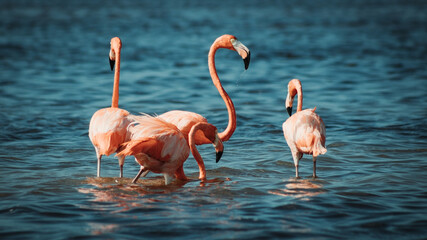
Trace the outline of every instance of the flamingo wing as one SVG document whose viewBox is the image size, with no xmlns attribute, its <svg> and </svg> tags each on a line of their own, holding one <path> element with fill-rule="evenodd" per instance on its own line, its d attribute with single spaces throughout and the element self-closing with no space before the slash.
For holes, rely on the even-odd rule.
<svg viewBox="0 0 427 240">
<path fill-rule="evenodd" d="M 185 161 L 189 154 L 189 148 L 184 136 L 176 126 L 161 119 L 148 116 L 132 116 L 131 119 L 135 120 L 135 125 L 131 124 L 129 128 L 130 135 L 130 141 L 126 142 L 122 147 L 122 151 L 118 155 L 134 155 L 143 152 L 160 161 L 175 161 L 178 159 Z"/>
</svg>

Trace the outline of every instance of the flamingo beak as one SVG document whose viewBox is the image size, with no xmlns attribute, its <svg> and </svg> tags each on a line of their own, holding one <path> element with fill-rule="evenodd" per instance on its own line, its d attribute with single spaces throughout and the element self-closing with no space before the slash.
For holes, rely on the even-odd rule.
<svg viewBox="0 0 427 240">
<path fill-rule="evenodd" d="M 219 151 L 217 152 L 216 153 L 216 163 L 218 163 L 222 156 L 223 152 L 224 151 Z"/>
<path fill-rule="evenodd" d="M 221 158 L 223 154 L 224 147 L 222 142 L 217 133 L 215 135 L 215 139 L 213 143 L 214 146 L 216 151 L 216 163 L 218 163 Z"/>
<path fill-rule="evenodd" d="M 289 115 L 290 117 L 292 114 L 292 107 L 288 107 L 286 108 Z"/>
<path fill-rule="evenodd" d="M 290 117 L 292 114 L 293 98 L 289 93 L 290 92 L 288 92 L 285 103 L 286 109 Z"/>
<path fill-rule="evenodd" d="M 113 71 L 115 63 L 115 62 L 113 59 L 112 61 L 110 57 L 109 59 L 110 67 L 111 67 L 111 71 Z"/>
<path fill-rule="evenodd" d="M 245 67 L 245 70 L 247 70 L 249 66 L 250 60 L 250 52 L 248 52 L 247 55 L 247 57 L 243 59 Z"/>
<path fill-rule="evenodd" d="M 234 48 L 242 58 L 244 62 L 245 68 L 245 70 L 247 70 L 249 66 L 250 60 L 250 50 L 244 45 L 239 41 L 236 39 L 231 39 L 231 42 Z"/>
</svg>

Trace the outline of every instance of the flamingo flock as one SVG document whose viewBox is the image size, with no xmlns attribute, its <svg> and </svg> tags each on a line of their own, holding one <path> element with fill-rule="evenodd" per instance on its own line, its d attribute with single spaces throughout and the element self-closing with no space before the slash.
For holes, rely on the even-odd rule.
<svg viewBox="0 0 427 240">
<path fill-rule="evenodd" d="M 109 58 L 111 70 L 114 70 L 114 81 L 111 107 L 100 109 L 93 114 L 89 126 L 89 137 L 95 149 L 97 160 L 97 177 L 100 177 L 101 159 L 103 155 L 109 155 L 116 153 L 120 169 L 120 178 L 123 178 L 123 167 L 126 156 L 134 156 L 135 160 L 140 166 L 138 174 L 133 178 L 132 183 L 136 183 L 140 177 L 144 177 L 150 172 L 163 174 L 166 185 L 170 184 L 174 178 L 184 181 L 188 180 L 184 172 L 184 163 L 191 152 L 199 167 L 199 180 L 207 181 L 206 170 L 203 160 L 195 145 L 213 144 L 216 152 L 216 163 L 220 160 L 224 150 L 223 142 L 228 141 L 236 129 L 237 122 L 236 113 L 233 102 L 223 87 L 217 73 L 215 65 L 215 53 L 222 48 L 237 52 L 243 58 L 245 70 L 249 67 L 251 51 L 234 36 L 226 34 L 219 37 L 212 43 L 208 56 L 208 65 L 211 78 L 226 106 L 228 114 L 228 125 L 224 131 L 219 133 L 216 127 L 200 114 L 192 112 L 179 110 L 172 110 L 157 116 L 151 116 L 147 114 L 133 115 L 127 111 L 118 107 L 119 92 L 121 40 L 117 37 L 111 38 Z M 286 108 L 290 117 L 283 124 L 283 134 L 291 151 L 295 166 L 296 178 L 299 178 L 298 169 L 300 160 L 304 154 L 311 154 L 313 158 L 313 178 L 317 177 L 316 172 L 316 162 L 317 156 L 326 153 L 325 142 L 325 126 L 321 118 L 315 113 L 315 109 L 302 110 L 302 89 L 300 80 L 294 79 L 288 83 L 288 93 L 286 99 Z M 298 94 L 298 107 L 296 113 L 292 115 L 293 99 Z"/>
</svg>

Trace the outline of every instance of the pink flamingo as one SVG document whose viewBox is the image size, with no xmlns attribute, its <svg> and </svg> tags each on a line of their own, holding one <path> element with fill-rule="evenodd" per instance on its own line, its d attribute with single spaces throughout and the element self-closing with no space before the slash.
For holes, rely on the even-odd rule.
<svg viewBox="0 0 427 240">
<path fill-rule="evenodd" d="M 313 177 L 316 178 L 316 160 L 318 155 L 327 153 L 327 149 L 325 147 L 326 133 L 324 121 L 315 113 L 316 107 L 313 109 L 302 110 L 302 106 L 303 98 L 301 82 L 297 79 L 292 79 L 288 85 L 288 92 L 286 100 L 286 105 L 287 111 L 290 116 L 282 125 L 285 139 L 292 153 L 293 158 L 296 171 L 296 177 L 299 178 L 298 168 L 300 159 L 302 158 L 303 154 L 311 154 L 313 157 Z M 297 112 L 292 117 L 292 108 L 294 97 L 298 94 Z"/>
<path fill-rule="evenodd" d="M 208 55 L 208 64 L 211 77 L 214 84 L 218 90 L 226 105 L 229 118 L 228 126 L 223 132 L 217 133 L 215 127 L 215 132 L 205 132 L 208 131 L 213 131 L 214 127 L 204 127 L 204 133 L 195 131 L 191 134 L 194 138 L 190 144 L 188 136 L 192 130 L 193 126 L 198 123 L 207 123 L 207 119 L 199 114 L 193 112 L 176 110 L 167 112 L 157 117 L 175 125 L 186 137 L 194 157 L 198 164 L 200 172 L 199 173 L 199 179 L 206 180 L 206 172 L 203 160 L 194 145 L 199 145 L 211 143 L 211 140 L 204 136 L 215 134 L 222 141 L 228 141 L 236 129 L 236 114 L 233 102 L 222 86 L 215 67 L 215 54 L 218 49 L 223 48 L 229 49 L 237 52 L 243 59 L 246 69 L 248 68 L 250 60 L 250 50 L 245 46 L 232 35 L 222 35 L 213 42 Z M 176 173 L 180 179 L 186 179 L 182 165 Z M 216 162 L 220 160 L 223 151 L 217 151 Z"/>
<path fill-rule="evenodd" d="M 126 140 L 127 134 L 127 128 L 130 123 L 128 111 L 118 108 L 119 92 L 120 61 L 120 54 L 122 45 L 121 41 L 117 36 L 111 39 L 110 45 L 111 45 L 109 56 L 111 70 L 113 70 L 115 64 L 114 84 L 112 100 L 112 104 L 111 107 L 101 109 L 95 112 L 91 119 L 89 127 L 89 137 L 96 151 L 97 159 L 97 177 L 100 177 L 100 167 L 102 155 L 109 155 L 117 151 L 120 145 Z M 123 177 L 123 166 L 125 158 L 124 156 L 119 156 L 120 177 Z"/>
<path fill-rule="evenodd" d="M 157 173 L 163 173 L 165 180 L 165 185 L 167 185 L 172 181 L 174 172 L 178 179 L 180 176 L 176 174 L 177 170 L 181 167 L 189 155 L 190 150 L 186 138 L 178 128 L 174 125 L 165 121 L 160 118 L 156 118 L 146 115 L 142 116 L 133 116 L 131 117 L 138 125 L 133 124 L 129 125 L 130 141 L 123 143 L 117 156 L 126 156 L 133 155 L 141 167 L 139 172 L 131 183 L 136 183 L 140 176 L 146 174 L 150 171 Z M 205 136 L 213 144 L 218 151 L 222 151 L 222 143 L 218 140 L 214 134 L 209 134 Z M 209 129 L 215 127 L 206 123 L 198 124 L 193 127 L 194 131 Z M 215 132 L 215 128 L 213 130 L 208 132 Z M 192 135 L 189 139 L 193 139 Z"/>
</svg>

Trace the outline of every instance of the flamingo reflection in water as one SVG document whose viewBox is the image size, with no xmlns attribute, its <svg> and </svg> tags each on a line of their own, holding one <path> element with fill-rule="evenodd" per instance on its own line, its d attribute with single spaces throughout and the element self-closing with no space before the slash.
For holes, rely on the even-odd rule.
<svg viewBox="0 0 427 240">
<path fill-rule="evenodd" d="M 136 208 L 150 208 L 151 204 L 160 201 L 155 197 L 144 197 L 148 195 L 168 194 L 181 188 L 186 183 L 178 181 L 176 184 L 165 186 L 162 178 L 160 177 L 149 179 L 142 179 L 143 185 L 129 185 L 128 183 L 129 179 L 121 178 L 114 178 L 107 177 L 103 178 L 87 178 L 86 183 L 91 186 L 87 187 L 83 187 L 78 189 L 79 192 L 93 196 L 90 201 L 94 204 L 89 209 L 93 209 L 106 211 L 111 210 L 112 213 L 126 212 Z M 112 205 L 98 204 L 99 203 L 112 203 Z"/>
<path fill-rule="evenodd" d="M 284 189 L 274 190 L 270 190 L 269 193 L 281 196 L 288 197 L 297 198 L 303 200 L 310 200 L 310 197 L 313 197 L 326 192 L 327 191 L 323 189 L 323 185 L 315 183 L 310 180 L 306 179 L 300 179 L 290 178 L 288 183 L 286 184 Z"/>
</svg>

